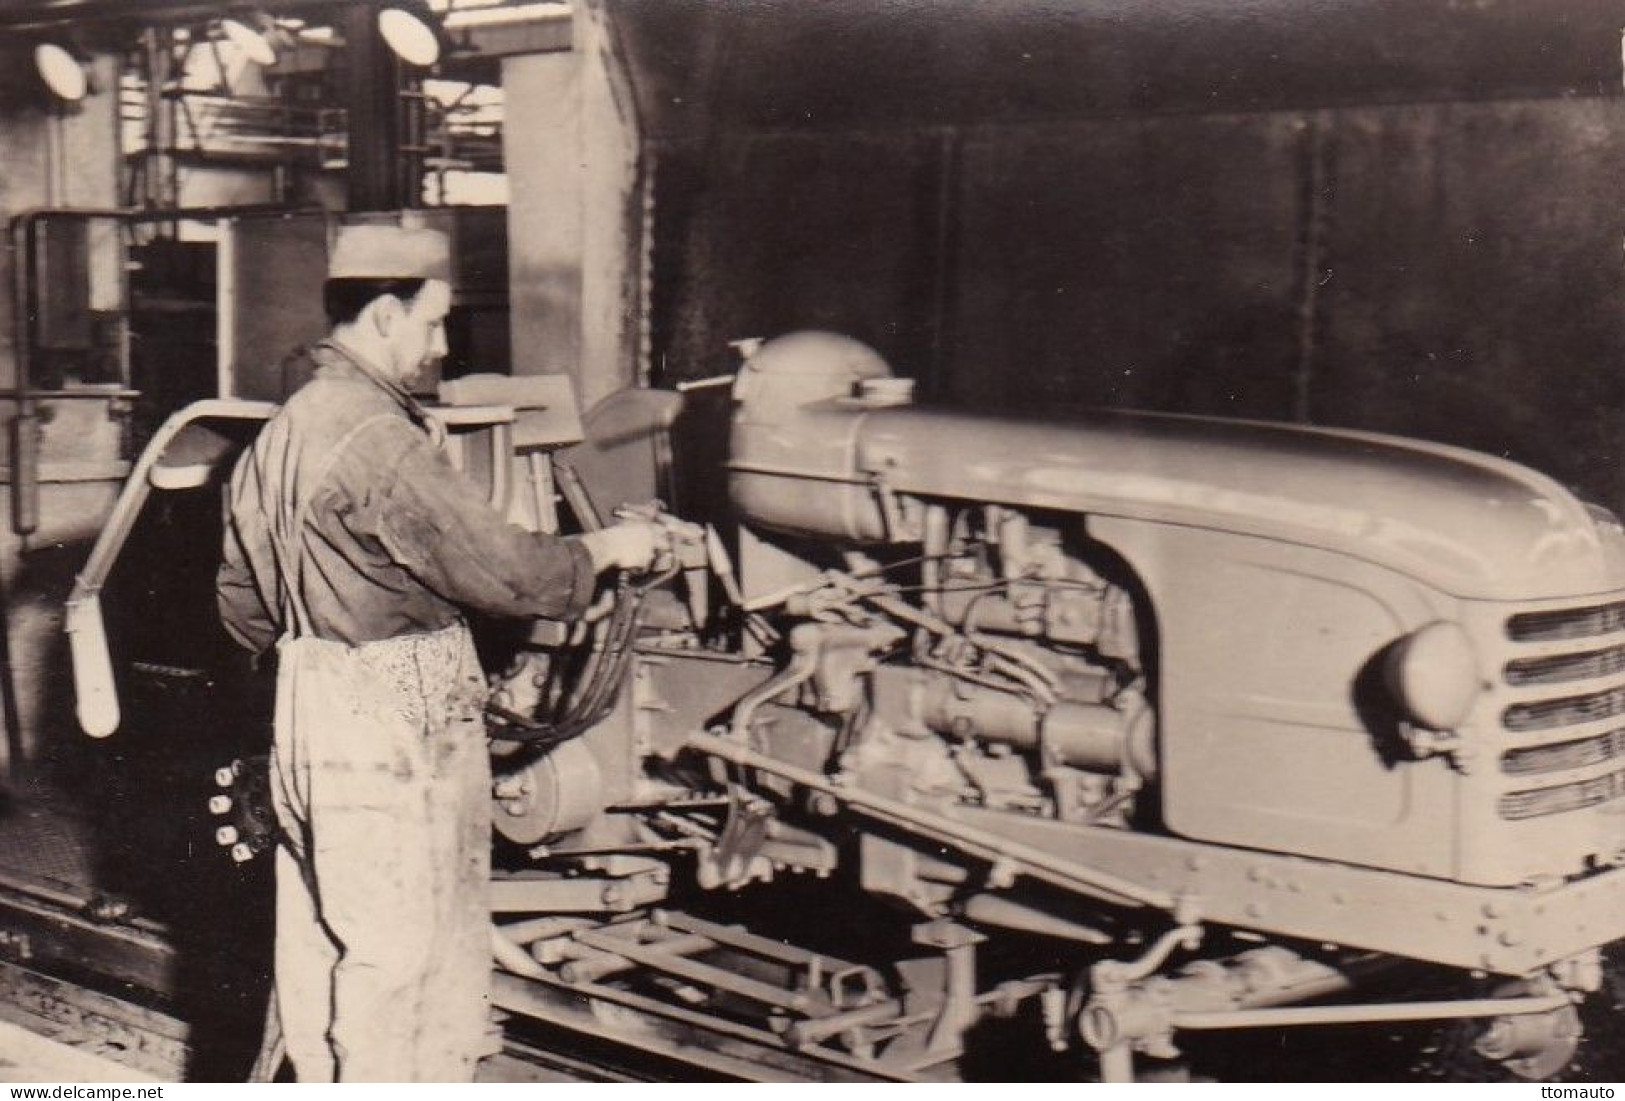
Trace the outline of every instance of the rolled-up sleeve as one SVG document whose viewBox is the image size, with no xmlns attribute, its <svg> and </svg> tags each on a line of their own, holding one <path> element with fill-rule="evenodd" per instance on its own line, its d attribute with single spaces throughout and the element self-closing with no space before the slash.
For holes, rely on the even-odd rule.
<svg viewBox="0 0 1625 1101">
<path fill-rule="evenodd" d="M 590 556 L 578 540 L 530 532 L 507 522 L 492 509 L 482 491 L 404 420 L 379 425 L 375 438 L 354 450 L 371 455 L 370 471 L 354 466 L 340 476 L 341 483 L 361 479 L 370 484 L 344 486 L 355 508 L 350 523 L 374 536 L 396 564 L 444 600 L 491 615 L 572 619 L 584 612 L 592 598 L 595 574 Z"/>
</svg>

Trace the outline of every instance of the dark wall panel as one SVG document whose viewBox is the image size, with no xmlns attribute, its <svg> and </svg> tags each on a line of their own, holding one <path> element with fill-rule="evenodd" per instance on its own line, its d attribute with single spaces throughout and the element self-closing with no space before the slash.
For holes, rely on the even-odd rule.
<svg viewBox="0 0 1625 1101">
<path fill-rule="evenodd" d="M 731 135 L 663 151 L 657 205 L 655 348 L 668 381 L 727 369 L 726 340 L 818 325 L 865 339 L 930 393 L 964 406 L 1109 405 L 1312 421 L 1414 435 L 1514 457 L 1625 511 L 1619 440 L 1625 425 L 1625 203 L 1625 104 L 1613 99 L 1547 99 L 1236 114 L 1158 116 L 878 132 Z"/>
<path fill-rule="evenodd" d="M 830 328 L 869 342 L 907 371 L 930 345 L 932 282 L 937 265 L 933 251 L 934 142 L 906 135 L 876 136 L 761 135 L 735 138 L 663 154 L 657 170 L 657 200 L 655 333 L 657 374 L 669 380 L 728 370 L 726 341 L 805 328 Z"/>
<path fill-rule="evenodd" d="M 1613 504 L 1625 505 L 1625 481 L 1618 463 L 1625 350 L 1625 266 L 1622 262 L 1625 107 L 1613 99 L 1342 111 L 1336 121 L 1334 183 L 1322 336 L 1314 366 L 1312 417 L 1318 421 L 1391 431 L 1454 442 L 1528 462 Z"/>
<path fill-rule="evenodd" d="M 1299 120 L 1282 114 L 1210 118 L 1184 117 L 986 130 L 966 139 L 960 179 L 958 244 L 946 394 L 966 404 L 1089 403 L 1281 417 L 1291 413 L 1291 373 L 1296 353 L 1295 288 L 1298 248 L 1297 167 L 1303 141 Z"/>
<path fill-rule="evenodd" d="M 606 0 L 637 78 L 634 87 L 645 132 L 663 139 L 771 128 L 839 130 L 969 125 L 1169 113 L 1218 113 L 1377 104 L 1550 98 L 1618 94 L 1620 0 L 899 0 Z"/>
</svg>

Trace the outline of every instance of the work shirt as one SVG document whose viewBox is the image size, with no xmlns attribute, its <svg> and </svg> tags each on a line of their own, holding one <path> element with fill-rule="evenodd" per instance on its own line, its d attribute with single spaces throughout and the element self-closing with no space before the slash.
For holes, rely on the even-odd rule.
<svg viewBox="0 0 1625 1101">
<path fill-rule="evenodd" d="M 277 412 L 239 462 L 231 480 L 222 565 L 216 583 L 222 623 L 239 643 L 258 653 L 287 632 L 353 645 L 442 629 L 460 620 L 460 607 L 498 616 L 574 618 L 590 603 L 595 576 L 588 551 L 576 540 L 531 533 L 508 523 L 488 504 L 485 493 L 452 466 L 432 440 L 428 417 L 410 396 L 352 353 L 328 341 L 309 349 L 315 375 Z M 283 577 L 299 588 L 300 604 L 290 601 Z M 288 548 L 288 561 L 278 562 L 278 548 Z"/>
</svg>

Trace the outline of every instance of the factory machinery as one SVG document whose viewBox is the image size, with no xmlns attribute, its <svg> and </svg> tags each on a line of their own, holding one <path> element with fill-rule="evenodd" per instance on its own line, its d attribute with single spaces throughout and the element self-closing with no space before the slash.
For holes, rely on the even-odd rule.
<svg viewBox="0 0 1625 1101">
<path fill-rule="evenodd" d="M 724 470 L 675 469 L 727 483 L 729 508 L 678 520 L 618 491 L 631 467 L 663 461 L 675 395 L 632 395 L 575 449 L 537 429 L 522 400 L 447 407 L 459 460 L 515 519 L 549 528 L 559 498 L 569 527 L 640 505 L 666 520 L 673 549 L 653 576 L 620 578 L 614 611 L 586 630 L 541 623 L 492 644 L 494 1002 L 514 1018 L 644 1051 L 697 1075 L 835 1080 L 1273 1074 L 1260 1064 L 1217 1071 L 1202 1060 L 1262 1036 L 1391 1036 L 1422 1028 L 1457 1072 L 1584 1077 L 1608 1051 L 1585 1027 L 1615 996 L 1608 949 L 1625 927 L 1625 536 L 1616 520 L 1527 468 L 1467 451 L 1373 434 L 1123 412 L 1041 420 L 922 407 L 873 350 L 832 333 L 798 333 L 750 346 L 732 386 L 731 442 Z M 207 401 L 177 414 L 147 449 L 68 609 L 81 725 L 101 737 L 129 722 L 148 683 L 231 689 L 231 678 L 132 652 L 102 591 L 142 514 L 167 495 L 218 510 L 220 480 L 271 406 Z M 220 839 L 245 861 L 269 842 L 248 756 L 219 779 Z M 190 703 L 192 721 L 244 710 Z"/>
</svg>

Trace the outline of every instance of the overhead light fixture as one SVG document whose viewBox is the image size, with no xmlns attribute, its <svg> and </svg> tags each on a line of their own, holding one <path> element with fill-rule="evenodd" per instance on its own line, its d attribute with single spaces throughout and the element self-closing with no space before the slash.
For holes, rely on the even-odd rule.
<svg viewBox="0 0 1625 1101">
<path fill-rule="evenodd" d="M 269 66 L 275 63 L 277 55 L 266 36 L 254 30 L 244 23 L 230 18 L 224 18 L 219 21 L 220 30 L 245 58 L 261 66 Z"/>
<path fill-rule="evenodd" d="M 89 90 L 89 82 L 84 69 L 77 58 L 67 49 L 54 43 L 47 43 L 36 46 L 34 53 L 35 64 L 43 81 L 52 93 L 65 102 L 77 102 L 85 98 Z"/>
<path fill-rule="evenodd" d="M 378 29 L 385 42 L 398 57 L 410 64 L 422 67 L 432 66 L 440 57 L 440 41 L 433 28 L 422 18 L 401 8 L 391 7 L 380 11 L 377 18 Z"/>
</svg>

